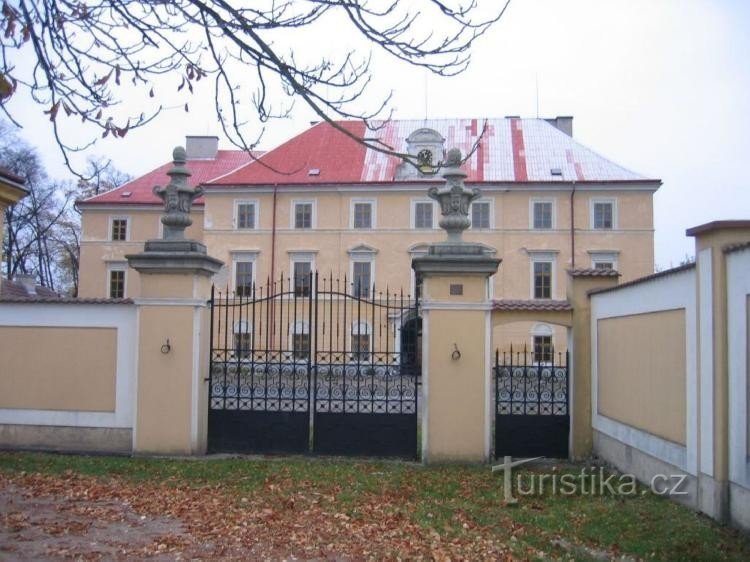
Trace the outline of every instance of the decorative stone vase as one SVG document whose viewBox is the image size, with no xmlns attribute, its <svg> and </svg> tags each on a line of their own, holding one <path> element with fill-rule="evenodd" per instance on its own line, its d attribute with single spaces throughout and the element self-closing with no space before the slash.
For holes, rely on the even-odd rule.
<svg viewBox="0 0 750 562">
<path fill-rule="evenodd" d="M 193 223 L 190 215 L 191 207 L 194 200 L 203 194 L 202 188 L 198 187 L 194 189 L 188 186 L 187 179 L 191 174 L 185 165 L 187 157 L 184 147 L 178 146 L 173 151 L 173 168 L 167 172 L 171 179 L 166 187 L 156 186 L 151 191 L 164 202 L 164 213 L 160 219 L 164 226 L 163 233 L 163 240 L 183 240 L 185 237 L 184 230 Z"/>
<path fill-rule="evenodd" d="M 464 181 L 467 175 L 460 167 L 462 156 L 459 149 L 455 148 L 448 151 L 445 163 L 445 168 L 441 175 L 447 181 L 443 187 L 433 187 L 428 190 L 428 196 L 438 202 L 441 209 L 442 217 L 439 223 L 440 227 L 448 232 L 447 244 L 464 244 L 462 233 L 470 226 L 469 211 L 471 202 L 480 197 L 480 190 L 476 188 L 470 189 L 464 186 Z"/>
</svg>

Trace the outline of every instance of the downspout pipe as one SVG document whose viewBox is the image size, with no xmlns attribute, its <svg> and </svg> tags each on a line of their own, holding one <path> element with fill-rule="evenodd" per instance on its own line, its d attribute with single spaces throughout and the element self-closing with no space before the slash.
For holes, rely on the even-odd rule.
<svg viewBox="0 0 750 562">
<path fill-rule="evenodd" d="M 572 187 L 570 197 L 570 232 L 571 254 L 571 269 L 575 269 L 576 265 L 575 258 L 575 221 L 574 198 L 576 190 L 576 184 L 575 180 L 572 180 Z"/>
</svg>

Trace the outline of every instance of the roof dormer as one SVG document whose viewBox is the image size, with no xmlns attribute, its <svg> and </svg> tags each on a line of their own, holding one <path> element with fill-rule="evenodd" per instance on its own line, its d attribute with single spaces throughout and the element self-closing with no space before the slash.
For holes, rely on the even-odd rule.
<svg viewBox="0 0 750 562">
<path fill-rule="evenodd" d="M 401 163 L 396 170 L 396 180 L 426 178 L 431 177 L 437 170 L 444 157 L 445 150 L 444 146 L 445 140 L 439 132 L 429 128 L 419 128 L 411 133 L 406 140 L 406 151 L 412 158 L 412 162 L 417 164 L 417 168 L 406 162 Z"/>
</svg>

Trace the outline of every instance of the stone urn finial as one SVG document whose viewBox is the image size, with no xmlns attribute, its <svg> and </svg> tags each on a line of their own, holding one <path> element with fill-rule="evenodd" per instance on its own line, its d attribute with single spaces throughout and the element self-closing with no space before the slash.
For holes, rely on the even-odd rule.
<svg viewBox="0 0 750 562">
<path fill-rule="evenodd" d="M 161 222 L 164 226 L 163 233 L 163 240 L 181 240 L 185 238 L 184 230 L 193 223 L 190 214 L 192 203 L 195 199 L 203 194 L 202 188 L 198 187 L 194 189 L 188 186 L 186 179 L 192 175 L 185 166 L 187 157 L 185 148 L 178 146 L 173 151 L 173 168 L 167 172 L 171 179 L 165 188 L 157 185 L 153 189 L 153 193 L 164 201 L 164 207 L 165 211 L 161 218 Z"/>
<path fill-rule="evenodd" d="M 442 175 L 447 183 L 442 187 L 433 187 L 428 190 L 429 197 L 437 201 L 440 205 L 442 217 L 438 224 L 448 233 L 448 242 L 454 244 L 463 244 L 462 234 L 471 224 L 468 214 L 471 202 L 480 197 L 480 190 L 476 188 L 471 189 L 465 188 L 464 181 L 467 175 L 460 167 L 462 160 L 461 150 L 454 148 L 447 152 Z"/>
</svg>

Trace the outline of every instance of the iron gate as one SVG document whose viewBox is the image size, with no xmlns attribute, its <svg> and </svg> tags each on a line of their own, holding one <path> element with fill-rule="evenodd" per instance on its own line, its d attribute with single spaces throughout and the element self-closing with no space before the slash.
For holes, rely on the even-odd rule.
<svg viewBox="0 0 750 562">
<path fill-rule="evenodd" d="M 417 407 L 420 371 L 418 348 L 418 303 L 402 292 L 376 291 L 375 287 L 333 278 L 319 279 L 317 274 L 311 273 L 291 279 L 281 279 L 264 287 L 246 286 L 232 294 L 211 289 L 211 352 L 209 386 L 208 446 L 211 452 L 293 453 L 316 452 L 326 454 L 405 457 L 414 458 L 417 453 Z"/>
<path fill-rule="evenodd" d="M 532 354 L 525 349 L 516 352 L 511 346 L 510 352 L 496 352 L 494 372 L 495 376 L 496 419 L 495 424 L 495 457 L 500 458 L 504 456 L 521 457 L 538 457 L 567 458 L 569 434 L 569 382 L 568 353 L 555 353 L 552 349 Z"/>
</svg>

